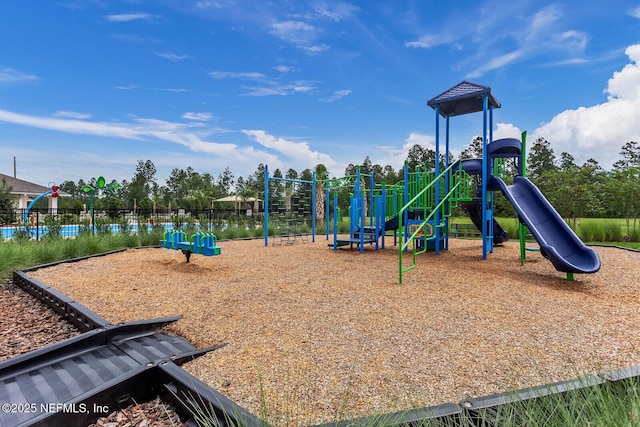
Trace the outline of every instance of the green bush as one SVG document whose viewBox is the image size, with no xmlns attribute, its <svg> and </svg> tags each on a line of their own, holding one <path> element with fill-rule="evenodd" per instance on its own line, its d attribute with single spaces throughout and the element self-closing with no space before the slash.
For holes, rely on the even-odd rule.
<svg viewBox="0 0 640 427">
<path fill-rule="evenodd" d="M 164 233 L 165 229 L 165 224 L 157 222 L 155 222 L 153 223 L 151 232 L 154 233 L 162 235 Z"/>
<path fill-rule="evenodd" d="M 240 228 L 236 226 L 231 226 L 226 228 L 222 231 L 220 239 L 223 239 L 230 240 L 242 237 Z"/>
<path fill-rule="evenodd" d="M 202 213 L 198 215 L 198 223 L 201 231 L 207 232 L 211 230 L 210 227 L 208 216 Z"/>
<path fill-rule="evenodd" d="M 68 213 L 66 213 L 61 215 L 59 219 L 62 224 L 77 224 L 79 219 L 79 215 Z"/>
<path fill-rule="evenodd" d="M 31 239 L 31 235 L 30 234 L 27 230 L 26 228 L 21 228 L 14 231 L 13 238 L 16 242 L 20 243 Z"/>
<path fill-rule="evenodd" d="M 606 237 L 605 228 L 601 221 L 595 220 L 584 220 L 579 223 L 578 229 L 578 233 L 581 239 L 586 242 L 604 242 Z"/>
<path fill-rule="evenodd" d="M 148 220 L 146 217 L 142 216 L 138 216 L 137 220 L 138 222 L 137 233 L 141 235 L 148 234 L 149 230 L 148 225 Z"/>
<path fill-rule="evenodd" d="M 263 237 L 264 235 L 264 228 L 257 227 L 252 230 L 252 237 Z"/>
<path fill-rule="evenodd" d="M 176 230 L 180 230 L 184 228 L 185 224 L 185 217 L 182 215 L 173 215 L 172 217 L 173 229 Z"/>
<path fill-rule="evenodd" d="M 606 221 L 603 226 L 604 228 L 606 241 L 611 242 L 618 242 L 623 240 L 622 232 L 619 223 L 611 221 Z"/>
<path fill-rule="evenodd" d="M 509 233 L 509 238 L 512 240 L 517 240 L 519 235 L 519 224 L 517 219 L 513 218 L 497 218 L 497 220 L 503 229 Z"/>
<path fill-rule="evenodd" d="M 62 236 L 62 225 L 55 216 L 51 215 L 45 215 L 44 222 L 47 227 L 47 234 L 42 238 L 51 239 L 60 239 Z"/>
<path fill-rule="evenodd" d="M 129 234 L 131 233 L 132 227 L 130 223 L 129 224 L 129 219 L 125 216 L 123 216 L 119 218 L 117 223 L 119 231 L 117 232 L 124 234 Z"/>
<path fill-rule="evenodd" d="M 89 219 L 84 219 L 79 225 L 78 235 L 81 236 L 88 235 L 92 235 L 93 233 L 93 228 L 91 224 Z"/>
</svg>

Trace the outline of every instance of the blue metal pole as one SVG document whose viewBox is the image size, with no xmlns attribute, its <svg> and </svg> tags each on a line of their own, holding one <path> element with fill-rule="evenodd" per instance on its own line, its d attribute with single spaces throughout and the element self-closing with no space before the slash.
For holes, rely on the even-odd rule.
<svg viewBox="0 0 640 427">
<path fill-rule="evenodd" d="M 435 164 L 435 176 L 438 177 L 440 173 L 439 156 L 440 158 L 439 139 L 439 120 L 440 108 L 438 104 L 435 109 L 436 115 L 436 127 Z M 434 206 L 438 206 L 440 202 L 440 187 L 439 183 L 435 183 L 435 202 Z M 439 254 L 440 244 L 440 236 L 438 232 L 436 232 L 434 243 L 435 243 L 435 252 L 437 256 Z M 434 229 L 439 225 L 440 221 L 440 210 L 437 208 L 434 217 Z"/>
<path fill-rule="evenodd" d="M 369 185 L 370 183 L 369 192 L 369 200 L 370 198 L 369 207 L 369 214 L 370 224 L 368 225 L 372 226 L 374 223 L 373 218 L 374 220 L 374 180 L 373 173 L 374 172 L 370 171 L 369 178 Z"/>
<path fill-rule="evenodd" d="M 381 220 L 382 224 L 380 224 L 380 228 L 382 231 L 382 249 L 384 249 L 384 242 L 387 236 L 387 232 L 385 224 L 387 217 L 387 190 L 385 185 L 383 181 L 382 186 L 382 202 L 380 208 L 380 212 L 377 217 Z"/>
<path fill-rule="evenodd" d="M 494 219 L 493 215 L 494 209 L 494 195 L 493 191 L 489 191 L 488 195 L 489 217 L 487 226 L 490 237 L 489 239 L 488 250 L 489 253 L 493 253 L 493 240 L 495 236 L 493 235 L 494 231 L 493 223 Z M 489 105 L 488 109 L 489 113 L 489 127 L 488 125 L 489 134 L 487 144 L 493 143 L 493 106 Z M 489 159 L 489 164 L 488 171 L 489 177 L 493 177 L 494 165 L 494 159 Z M 488 184 L 489 190 L 492 189 Z"/>
<path fill-rule="evenodd" d="M 392 212 L 394 212 L 397 216 L 398 214 L 398 203 L 397 196 L 398 198 L 397 191 L 398 191 L 397 186 L 394 186 L 392 192 L 393 196 L 392 203 Z M 394 246 L 397 245 L 398 232 L 399 230 L 397 229 L 395 230 L 394 231 Z M 398 220 L 399 222 L 399 217 Z"/>
<path fill-rule="evenodd" d="M 445 169 L 448 169 L 449 165 L 450 136 L 450 117 L 451 116 L 447 115 L 446 120 L 446 142 L 445 165 Z M 444 240 L 445 251 L 449 249 L 448 243 L 449 231 L 449 219 L 447 215 L 444 219 L 445 242 Z M 448 194 L 450 190 L 450 186 L 449 173 L 448 173 L 445 179 L 446 179 L 445 192 Z M 446 209 L 448 210 L 451 208 L 447 205 Z M 435 229 L 436 233 L 439 230 Z"/>
<path fill-rule="evenodd" d="M 404 197 L 403 206 L 407 206 L 409 198 L 409 181 L 408 174 L 409 176 L 408 167 L 408 162 L 405 161 L 404 166 Z M 401 234 L 400 239 L 400 245 L 403 245 L 405 241 L 406 243 L 408 231 L 407 233 L 408 215 L 408 208 L 406 208 L 403 213 L 402 224 L 404 225 L 403 230 L 398 231 L 404 231 L 404 233 L 399 233 Z"/>
<path fill-rule="evenodd" d="M 364 201 L 364 195 L 361 194 L 360 189 L 361 182 L 360 167 L 357 167 L 357 177 L 356 188 L 354 191 L 354 197 L 358 206 L 354 213 L 354 217 L 357 217 L 360 223 L 359 225 L 360 233 L 360 253 L 364 253 L 364 225 L 365 213 L 363 208 L 364 203 L 360 203 Z"/>
<path fill-rule="evenodd" d="M 330 205 L 330 186 L 329 181 L 326 182 L 325 199 L 325 217 L 326 215 L 325 222 L 326 226 L 325 227 L 326 239 L 328 242 L 329 236 L 329 227 Z"/>
<path fill-rule="evenodd" d="M 268 199 L 269 201 L 268 170 L 268 165 L 265 165 L 265 194 L 264 199 L 265 197 L 264 206 L 264 235 L 265 247 L 268 247 L 268 220 L 269 204 Z"/>
<path fill-rule="evenodd" d="M 338 192 L 334 190 L 334 244 L 333 246 L 334 250 L 337 250 L 337 242 L 338 222 L 338 218 L 340 214 L 339 212 L 338 201 Z"/>
<path fill-rule="evenodd" d="M 312 242 L 315 242 L 316 226 L 316 175 L 315 170 L 312 174 Z"/>
<path fill-rule="evenodd" d="M 483 98 L 483 150 L 482 173 L 482 228 L 483 252 L 482 259 L 486 259 L 488 251 L 487 245 L 488 243 L 488 221 L 489 221 L 487 209 L 487 188 L 488 172 L 487 167 L 488 163 L 487 146 L 487 117 L 488 95 L 484 93 Z"/>
</svg>

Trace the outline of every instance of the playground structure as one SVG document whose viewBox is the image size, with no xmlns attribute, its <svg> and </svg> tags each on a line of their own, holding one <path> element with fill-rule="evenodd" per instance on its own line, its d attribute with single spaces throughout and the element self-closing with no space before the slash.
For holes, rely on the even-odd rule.
<svg viewBox="0 0 640 427">
<path fill-rule="evenodd" d="M 221 254 L 221 247 L 216 245 L 217 238 L 213 233 L 201 232 L 196 232 L 187 240 L 185 231 L 179 230 L 169 230 L 164 232 L 163 239 L 160 243 L 163 248 L 178 250 L 182 251 L 186 258 L 186 262 L 189 263 L 191 254 L 199 254 L 205 256 L 216 256 Z"/>
<path fill-rule="evenodd" d="M 53 199 L 57 199 L 59 195 L 58 193 L 59 187 L 50 181 L 49 186 L 49 190 L 43 193 L 38 196 L 32 201 L 29 204 L 25 210 L 23 219 L 25 228 L 28 233 L 31 225 L 29 222 L 29 211 L 38 201 L 44 197 L 49 196 Z"/>
<path fill-rule="evenodd" d="M 298 241 L 308 241 L 307 227 L 311 226 L 311 240 L 315 243 L 316 219 L 316 176 L 314 171 L 310 180 L 269 177 L 268 165 L 265 165 L 264 228 L 264 236 L 265 246 L 268 246 L 270 229 L 273 233 L 272 241 L 274 245 L 279 239 L 279 244 L 291 245 Z"/>
<path fill-rule="evenodd" d="M 110 184 L 106 184 L 106 179 L 101 175 L 96 182 L 96 186 L 94 187 L 90 185 L 86 185 L 81 189 L 86 193 L 90 193 L 89 208 L 89 213 L 94 234 L 95 232 L 95 213 L 93 208 L 93 204 L 94 198 L 99 191 L 108 191 L 111 195 L 115 195 L 115 190 L 121 188 L 120 184 L 116 182 Z"/>
<path fill-rule="evenodd" d="M 435 167 L 431 170 L 410 171 L 405 163 L 403 182 L 389 186 L 374 183 L 372 175 L 362 174 L 358 166 L 355 175 L 321 181 L 325 199 L 324 213 L 326 237 L 329 241 L 330 218 L 333 218 L 333 242 L 328 245 L 335 250 L 347 246 L 352 249 L 357 246 L 362 254 L 365 245 L 375 245 L 375 249 L 384 249 L 386 232 L 393 231 L 394 243 L 398 248 L 400 284 L 405 272 L 415 268 L 418 254 L 434 249 L 436 255 L 448 248 L 449 220 L 453 207 L 460 206 L 468 215 L 481 234 L 483 260 L 493 251 L 493 246 L 509 240 L 509 235 L 493 217 L 494 191 L 500 191 L 515 208 L 520 222 L 519 235 L 522 264 L 526 253 L 526 238 L 530 234 L 538 243 L 540 253 L 552 263 L 556 270 L 566 273 L 568 280 L 573 280 L 573 273 L 596 273 L 600 267 L 600 261 L 596 252 L 582 242 L 533 183 L 526 178 L 526 132 L 522 134 L 522 140 L 514 138 L 493 139 L 493 110 L 502 107 L 491 92 L 492 88 L 464 81 L 426 102 L 436 111 Z M 482 158 L 450 161 L 450 118 L 475 112 L 483 112 Z M 351 191 L 349 209 L 349 237 L 338 237 L 338 226 L 343 217 L 338 204 L 338 191 L 348 187 Z M 444 153 L 441 152 L 440 117 L 445 119 Z M 268 226 L 269 210 L 265 205 L 265 245 L 268 245 Z M 512 161 L 514 176 L 512 180 L 505 174 L 507 163 Z M 314 174 L 312 185 L 312 207 L 316 205 L 316 183 Z M 268 195 L 270 178 L 265 174 L 265 191 Z M 409 263 L 402 259 L 409 251 L 411 256 Z M 311 221 L 315 236 L 315 211 Z M 473 193 L 474 180 L 478 183 Z"/>
</svg>

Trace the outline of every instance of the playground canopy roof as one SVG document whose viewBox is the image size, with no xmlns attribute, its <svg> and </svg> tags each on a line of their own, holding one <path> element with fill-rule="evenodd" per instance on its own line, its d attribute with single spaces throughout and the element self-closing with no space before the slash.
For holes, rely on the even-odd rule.
<svg viewBox="0 0 640 427">
<path fill-rule="evenodd" d="M 491 88 L 487 86 L 481 85 L 467 81 L 462 82 L 433 98 L 427 102 L 427 105 L 435 109 L 439 105 L 440 113 L 443 117 L 454 116 L 483 111 L 483 96 L 488 94 L 488 104 L 489 108 L 500 108 L 501 104 L 496 99 L 491 92 Z"/>
</svg>

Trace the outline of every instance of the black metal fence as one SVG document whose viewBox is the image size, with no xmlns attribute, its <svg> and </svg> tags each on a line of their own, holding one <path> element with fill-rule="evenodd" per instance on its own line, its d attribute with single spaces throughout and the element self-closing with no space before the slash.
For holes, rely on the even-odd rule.
<svg viewBox="0 0 640 427">
<path fill-rule="evenodd" d="M 217 231 L 236 226 L 254 228 L 263 224 L 264 211 L 228 209 L 204 209 L 200 210 L 178 209 L 167 210 L 129 209 L 115 209 L 90 212 L 82 209 L 30 209 L 25 220 L 25 209 L 12 209 L 10 210 L 0 210 L 0 231 L 3 239 L 10 239 L 18 237 L 32 238 L 38 240 L 48 235 L 66 237 L 71 237 L 86 234 L 142 233 L 175 229 L 196 229 L 206 231 Z"/>
</svg>

